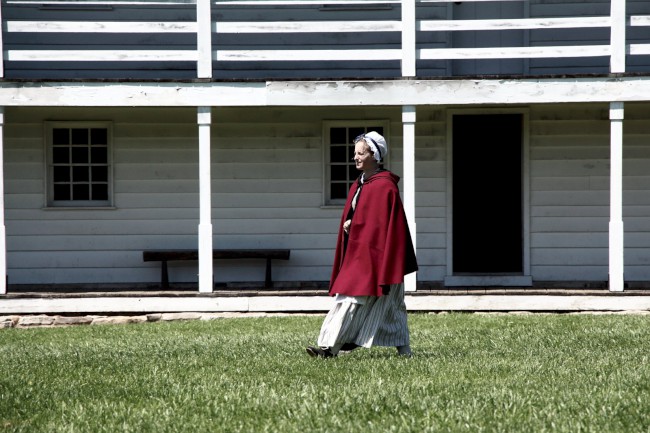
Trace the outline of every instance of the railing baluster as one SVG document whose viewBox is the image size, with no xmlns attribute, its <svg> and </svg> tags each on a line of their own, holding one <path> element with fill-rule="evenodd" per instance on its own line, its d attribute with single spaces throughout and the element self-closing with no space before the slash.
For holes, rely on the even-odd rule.
<svg viewBox="0 0 650 433">
<path fill-rule="evenodd" d="M 611 46 L 610 69 L 610 73 L 625 73 L 626 41 L 626 0 L 611 0 Z"/>
<path fill-rule="evenodd" d="M 197 78 L 212 78 L 212 30 L 211 7 L 211 0 L 197 0 L 196 6 L 197 10 L 197 52 L 198 56 L 197 65 Z"/>
<path fill-rule="evenodd" d="M 416 77 L 416 0 L 402 0 L 402 47 L 401 70 L 403 77 Z"/>
</svg>

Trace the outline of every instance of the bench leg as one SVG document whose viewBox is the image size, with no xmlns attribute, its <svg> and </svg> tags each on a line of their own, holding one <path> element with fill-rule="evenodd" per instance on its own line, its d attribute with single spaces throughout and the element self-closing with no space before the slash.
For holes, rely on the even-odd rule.
<svg viewBox="0 0 650 433">
<path fill-rule="evenodd" d="M 265 285 L 266 288 L 272 288 L 273 286 L 272 278 L 271 259 L 267 257 L 266 262 Z"/>
<path fill-rule="evenodd" d="M 163 260 L 161 264 L 161 286 L 164 290 L 169 288 L 169 283 L 168 270 L 167 261 Z"/>
</svg>

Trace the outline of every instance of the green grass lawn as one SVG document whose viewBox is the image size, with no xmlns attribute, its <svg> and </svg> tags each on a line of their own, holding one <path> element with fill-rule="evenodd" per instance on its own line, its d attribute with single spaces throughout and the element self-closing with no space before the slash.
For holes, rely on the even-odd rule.
<svg viewBox="0 0 650 433">
<path fill-rule="evenodd" d="M 627 432 L 650 431 L 650 316 L 602 315 L 539 315 L 411 314 L 410 321 L 414 358 L 402 359 L 393 348 L 374 348 L 327 360 L 309 358 L 303 348 L 315 341 L 323 316 L 252 318 L 107 326 L 81 326 L 65 328 L 9 329 L 0 331 L 0 430 L 34 432 L 399 432 Z"/>
</svg>

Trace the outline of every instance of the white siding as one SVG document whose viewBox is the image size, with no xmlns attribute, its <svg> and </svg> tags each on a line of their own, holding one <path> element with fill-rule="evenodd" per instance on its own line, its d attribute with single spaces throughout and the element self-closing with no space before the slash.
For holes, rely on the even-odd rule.
<svg viewBox="0 0 650 433">
<path fill-rule="evenodd" d="M 154 283 L 159 281 L 159 263 L 142 263 L 142 249 L 196 248 L 198 220 L 198 162 L 196 114 L 194 109 L 49 109 L 7 109 L 5 163 L 9 284 L 100 283 Z M 292 252 L 289 262 L 277 261 L 273 268 L 275 281 L 328 281 L 341 207 L 323 207 L 322 127 L 325 120 L 387 119 L 390 123 L 390 169 L 402 176 L 401 110 L 397 107 L 302 108 L 214 108 L 212 132 L 213 218 L 215 248 L 289 248 Z M 608 267 L 609 173 L 609 125 L 607 104 L 562 104 L 530 106 L 530 162 L 531 268 L 533 281 L 607 281 Z M 103 210 L 45 209 L 43 120 L 108 120 L 113 122 L 115 209 Z M 418 107 L 416 129 L 416 198 L 417 238 L 420 281 L 442 281 L 446 275 L 447 127 L 445 107 Z M 650 281 L 650 229 L 650 117 L 648 104 L 626 104 L 624 158 L 625 281 Z M 215 281 L 263 281 L 263 262 L 243 261 L 216 262 Z M 170 264 L 171 282 L 196 282 L 196 262 Z"/>
<path fill-rule="evenodd" d="M 534 107 L 531 111 L 531 237 L 533 276 L 535 280 L 604 281 L 608 280 L 609 166 L 609 123 L 607 105 L 555 106 Z M 624 125 L 624 176 L 625 274 L 626 281 L 647 281 L 650 274 L 647 268 L 650 243 L 649 229 L 650 203 L 647 193 L 650 181 L 647 170 L 650 156 L 650 133 L 647 104 L 627 104 Z"/>
<path fill-rule="evenodd" d="M 194 248 L 197 242 L 198 208 L 197 131 L 194 109 L 164 109 L 142 110 L 118 109 L 21 109 L 7 110 L 6 147 L 8 275 L 10 284 L 154 282 L 160 278 L 157 264 L 142 262 L 142 249 L 171 247 Z M 114 170 L 115 209 L 43 209 L 45 201 L 43 120 L 109 120 L 113 122 L 114 132 L 113 154 Z"/>
</svg>

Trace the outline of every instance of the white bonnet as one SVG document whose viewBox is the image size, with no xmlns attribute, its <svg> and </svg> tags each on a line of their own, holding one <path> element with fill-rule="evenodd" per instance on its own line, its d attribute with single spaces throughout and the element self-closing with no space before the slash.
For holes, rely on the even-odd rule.
<svg viewBox="0 0 650 433">
<path fill-rule="evenodd" d="M 385 138 L 381 135 L 375 131 L 371 131 L 361 136 L 370 148 L 376 161 L 379 162 L 386 156 L 387 152 L 387 144 Z"/>
</svg>

